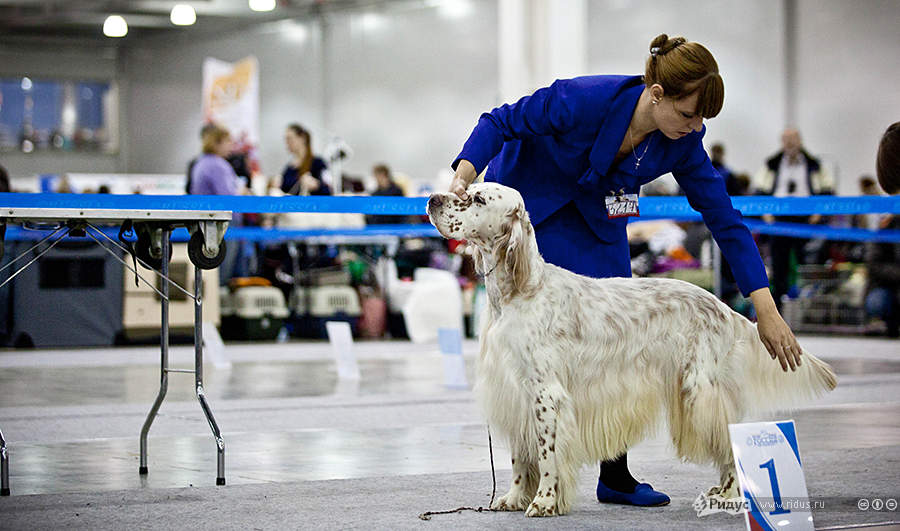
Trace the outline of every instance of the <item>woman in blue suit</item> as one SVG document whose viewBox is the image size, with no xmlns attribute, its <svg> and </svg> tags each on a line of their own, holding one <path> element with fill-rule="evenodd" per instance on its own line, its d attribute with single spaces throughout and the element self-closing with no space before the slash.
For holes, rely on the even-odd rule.
<svg viewBox="0 0 900 531">
<path fill-rule="evenodd" d="M 577 273 L 598 278 L 631 276 L 629 249 L 625 227 L 629 216 L 637 216 L 639 187 L 671 171 L 693 208 L 699 211 L 729 263 L 743 295 L 751 297 L 757 312 L 759 335 L 773 359 L 777 358 L 785 371 L 800 365 L 800 348 L 792 332 L 777 311 L 760 254 L 738 211 L 733 208 L 723 180 L 713 167 L 701 142 L 705 131 L 702 119 L 716 117 L 723 105 L 724 85 L 712 54 L 701 44 L 663 34 L 652 40 L 644 76 L 589 76 L 559 81 L 513 103 L 483 114 L 452 166 L 456 172 L 449 190 L 467 201 L 466 189 L 486 167 L 485 179 L 516 188 L 522 196 L 534 226 L 540 252 L 547 261 Z M 627 454 L 601 465 L 597 491 L 599 501 L 647 506 L 668 504 L 670 498 L 645 483 L 638 484 L 627 469 Z"/>
</svg>

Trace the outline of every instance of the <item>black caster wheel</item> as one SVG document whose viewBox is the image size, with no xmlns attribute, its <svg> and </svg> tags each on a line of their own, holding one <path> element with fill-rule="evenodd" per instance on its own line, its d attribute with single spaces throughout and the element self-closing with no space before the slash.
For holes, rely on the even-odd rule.
<svg viewBox="0 0 900 531">
<path fill-rule="evenodd" d="M 151 251 L 151 245 L 149 233 L 143 231 L 139 231 L 137 241 L 135 245 L 135 252 L 138 259 L 142 261 L 151 268 L 156 270 L 160 270 L 162 265 L 162 256 L 156 257 L 152 256 Z M 171 245 L 169 251 L 168 260 L 171 261 Z"/>
<path fill-rule="evenodd" d="M 192 234 L 188 244 L 188 254 L 191 262 L 200 269 L 207 270 L 214 269 L 220 265 L 224 260 L 226 252 L 226 244 L 224 240 L 219 244 L 219 252 L 215 257 L 209 258 L 203 252 L 204 236 L 201 231 L 197 231 Z"/>
</svg>

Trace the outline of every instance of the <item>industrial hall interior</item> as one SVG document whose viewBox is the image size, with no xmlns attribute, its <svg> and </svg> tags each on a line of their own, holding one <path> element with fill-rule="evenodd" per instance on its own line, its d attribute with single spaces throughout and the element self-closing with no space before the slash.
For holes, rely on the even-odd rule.
<svg viewBox="0 0 900 531">
<path fill-rule="evenodd" d="M 0 530 L 239 529 L 519 529 L 900 530 L 900 68 L 900 3 L 893 0 L 107 0 L 0 0 Z"/>
</svg>

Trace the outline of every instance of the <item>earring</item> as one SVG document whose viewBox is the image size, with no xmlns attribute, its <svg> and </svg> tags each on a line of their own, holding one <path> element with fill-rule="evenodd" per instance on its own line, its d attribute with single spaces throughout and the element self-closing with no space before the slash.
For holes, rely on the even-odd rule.
<svg viewBox="0 0 900 531">
<path fill-rule="evenodd" d="M 658 104 L 658 100 L 652 100 L 651 103 L 655 105 Z"/>
</svg>

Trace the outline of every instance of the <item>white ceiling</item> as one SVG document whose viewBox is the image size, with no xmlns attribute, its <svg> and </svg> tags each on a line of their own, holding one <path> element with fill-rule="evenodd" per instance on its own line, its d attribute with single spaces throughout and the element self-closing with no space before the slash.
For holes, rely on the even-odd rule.
<svg viewBox="0 0 900 531">
<path fill-rule="evenodd" d="M 356 8 L 383 3 L 388 0 L 276 0 L 277 6 L 275 10 L 263 13 L 251 11 L 246 0 L 0 0 L 0 42 L 30 41 L 51 39 L 108 40 L 103 36 L 102 27 L 105 18 L 112 13 L 122 15 L 128 23 L 129 33 L 125 38 L 116 40 L 119 46 L 147 36 L 154 36 L 174 32 L 192 31 L 207 33 L 227 31 L 265 22 L 314 15 L 322 12 Z M 171 8 L 178 3 L 190 4 L 197 12 L 197 23 L 190 27 L 173 26 L 168 18 Z"/>
</svg>

